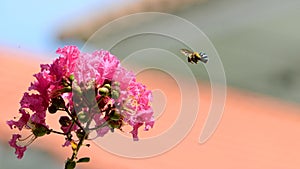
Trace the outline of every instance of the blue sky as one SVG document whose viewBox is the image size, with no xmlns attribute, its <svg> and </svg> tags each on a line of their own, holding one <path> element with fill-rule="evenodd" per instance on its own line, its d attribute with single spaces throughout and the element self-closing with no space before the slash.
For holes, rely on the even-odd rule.
<svg viewBox="0 0 300 169">
<path fill-rule="evenodd" d="M 16 0 L 2 0 L 0 3 L 0 18 L 1 22 L 0 29 L 0 46 L 7 46 L 13 48 L 20 48 L 26 50 L 34 51 L 42 53 L 50 53 L 63 44 L 59 44 L 55 38 L 58 30 L 70 20 L 75 20 L 87 14 L 92 10 L 97 10 L 106 9 L 119 2 L 120 4 L 121 0 L 116 0 L 112 1 L 106 0 L 54 0 L 48 1 L 28 0 L 24 1 Z"/>
</svg>

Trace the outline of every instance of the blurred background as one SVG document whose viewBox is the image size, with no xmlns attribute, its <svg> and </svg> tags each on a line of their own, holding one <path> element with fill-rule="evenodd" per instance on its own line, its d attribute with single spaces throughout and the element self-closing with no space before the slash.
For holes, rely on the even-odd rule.
<svg viewBox="0 0 300 169">
<path fill-rule="evenodd" d="M 300 100 L 300 49 L 299 45 L 300 39 L 300 0 L 254 0 L 250 1 L 244 0 L 229 0 L 225 1 L 215 0 L 184 0 L 180 1 L 164 0 L 121 0 L 107 1 L 101 0 L 43 1 L 26 0 L 28 1 L 5 0 L 0 2 L 0 18 L 1 22 L 0 31 L 0 64 L 3 64 L 2 60 L 8 51 L 18 51 L 16 57 L 12 56 L 12 60 L 21 57 L 28 57 L 31 53 L 38 60 L 45 60 L 57 57 L 54 53 L 58 47 L 71 44 L 82 47 L 93 33 L 106 24 L 120 17 L 139 12 L 164 12 L 176 15 L 190 21 L 205 33 L 217 50 L 224 66 L 227 82 L 230 87 L 236 88 L 273 97 L 288 103 L 299 104 Z M 34 149 L 29 151 L 21 162 L 14 158 L 13 150 L 7 147 L 7 140 L 0 138 L 0 164 L 2 169 L 16 168 L 22 164 L 22 168 L 33 168 L 38 165 L 31 163 L 31 159 L 39 158 L 38 162 L 50 168 L 59 168 L 60 164 L 53 162 L 51 156 L 44 152 Z M 161 25 L 161 29 L 173 31 L 168 25 L 164 24 L 158 19 L 142 20 L 132 23 L 126 23 L 120 28 L 112 29 L 103 40 L 104 45 L 106 39 L 117 38 L 121 32 L 137 29 L 151 25 Z M 209 81 L 205 67 L 198 66 L 201 71 L 197 71 L 198 80 Z M 5 72 L 1 71 L 0 76 L 4 76 Z M 1 85 L 1 90 L 6 86 Z"/>
</svg>

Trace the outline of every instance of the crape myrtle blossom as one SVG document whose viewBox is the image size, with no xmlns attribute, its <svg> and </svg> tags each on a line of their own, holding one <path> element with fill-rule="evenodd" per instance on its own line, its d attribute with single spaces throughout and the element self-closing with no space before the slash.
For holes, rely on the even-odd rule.
<svg viewBox="0 0 300 169">
<path fill-rule="evenodd" d="M 76 46 L 67 46 L 59 49 L 55 52 L 61 56 L 54 60 L 52 64 L 42 64 L 40 72 L 34 75 L 35 80 L 24 94 L 20 102 L 20 119 L 7 121 L 7 123 L 11 129 L 18 128 L 19 130 L 28 129 L 32 131 L 32 135 L 25 138 L 19 134 L 14 134 L 9 142 L 10 146 L 16 148 L 15 152 L 18 158 L 22 158 L 27 146 L 34 140 L 39 137 L 52 133 L 64 136 L 66 140 L 64 146 L 71 145 L 73 152 L 72 157 L 67 159 L 66 167 L 75 168 L 76 163 L 81 162 L 88 162 L 86 158 L 76 161 L 79 148 L 84 145 L 83 141 L 89 139 L 89 133 L 95 131 L 97 135 L 102 137 L 108 132 L 117 129 L 122 130 L 122 126 L 127 125 L 131 125 L 132 129 L 131 133 L 134 140 L 138 140 L 138 128 L 145 124 L 145 130 L 152 128 L 154 124 L 153 111 L 151 106 L 152 92 L 146 89 L 146 86 L 136 81 L 135 75 L 121 66 L 119 61 L 115 56 L 104 50 L 96 51 L 92 53 L 81 53 Z M 61 131 L 56 131 L 46 124 L 47 116 L 60 112 L 59 122 Z"/>
<path fill-rule="evenodd" d="M 25 150 L 26 152 L 27 147 L 25 145 L 24 147 L 20 146 L 19 146 L 16 144 L 17 140 L 18 139 L 22 136 L 18 134 L 13 134 L 12 138 L 9 142 L 9 144 L 11 147 L 15 147 L 16 150 L 15 153 L 17 156 L 17 158 L 21 159 L 23 157 Z"/>
</svg>

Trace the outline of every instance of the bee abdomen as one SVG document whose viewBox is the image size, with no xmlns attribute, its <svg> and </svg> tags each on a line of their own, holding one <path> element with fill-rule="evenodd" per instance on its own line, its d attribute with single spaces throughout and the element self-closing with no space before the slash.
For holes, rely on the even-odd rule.
<svg viewBox="0 0 300 169">
<path fill-rule="evenodd" d="M 201 52 L 199 53 L 201 57 L 200 60 L 205 63 L 207 63 L 208 59 L 208 56 L 203 52 Z"/>
</svg>

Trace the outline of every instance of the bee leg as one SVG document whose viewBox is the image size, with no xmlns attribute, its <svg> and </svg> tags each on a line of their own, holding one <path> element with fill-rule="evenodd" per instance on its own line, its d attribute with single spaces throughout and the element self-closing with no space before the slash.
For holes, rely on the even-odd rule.
<svg viewBox="0 0 300 169">
<path fill-rule="evenodd" d="M 188 62 L 191 62 L 191 58 L 189 56 L 188 58 Z"/>
</svg>

